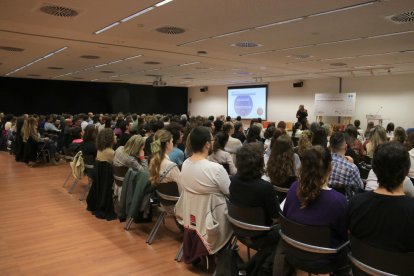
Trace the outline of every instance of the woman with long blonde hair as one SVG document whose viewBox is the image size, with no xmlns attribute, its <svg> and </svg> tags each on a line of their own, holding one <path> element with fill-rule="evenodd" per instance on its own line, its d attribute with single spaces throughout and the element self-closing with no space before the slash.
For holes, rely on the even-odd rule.
<svg viewBox="0 0 414 276">
<path fill-rule="evenodd" d="M 144 138 L 140 135 L 132 135 L 126 143 L 125 146 L 121 146 L 116 149 L 113 164 L 115 166 L 123 166 L 134 169 L 139 170 L 148 170 L 148 165 L 147 161 L 144 157 L 144 148 L 145 142 Z"/>
<path fill-rule="evenodd" d="M 154 140 L 151 144 L 151 148 L 152 156 L 151 161 L 149 166 L 150 180 L 151 184 L 155 186 L 161 183 L 166 183 L 173 182 L 177 183 L 180 192 L 181 191 L 180 176 L 180 171 L 176 164 L 169 159 L 168 155 L 174 148 L 172 135 L 168 130 L 161 129 L 156 132 L 154 136 Z"/>
</svg>

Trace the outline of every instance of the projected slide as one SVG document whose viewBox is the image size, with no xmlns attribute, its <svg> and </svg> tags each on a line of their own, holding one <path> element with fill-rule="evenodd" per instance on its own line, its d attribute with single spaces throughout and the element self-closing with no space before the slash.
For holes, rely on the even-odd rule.
<svg viewBox="0 0 414 276">
<path fill-rule="evenodd" d="M 227 115 L 233 118 L 240 116 L 244 119 L 248 119 L 259 118 L 266 119 L 267 113 L 266 107 L 267 105 L 267 86 L 252 86 L 248 87 L 229 87 L 228 90 Z"/>
</svg>

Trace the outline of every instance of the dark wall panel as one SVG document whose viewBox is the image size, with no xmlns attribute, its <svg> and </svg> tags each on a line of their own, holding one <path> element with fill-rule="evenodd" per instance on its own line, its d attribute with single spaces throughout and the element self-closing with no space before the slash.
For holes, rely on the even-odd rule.
<svg viewBox="0 0 414 276">
<path fill-rule="evenodd" d="M 181 87 L 155 87 L 144 85 L 137 85 L 129 84 L 81 82 L 9 78 L 0 77 L 0 111 L 6 113 L 11 113 L 18 115 L 25 113 L 36 113 L 40 114 L 59 113 L 70 113 L 72 114 L 84 112 L 105 113 L 129 112 L 134 113 L 165 113 L 182 114 L 187 112 L 187 101 L 188 89 Z"/>
</svg>

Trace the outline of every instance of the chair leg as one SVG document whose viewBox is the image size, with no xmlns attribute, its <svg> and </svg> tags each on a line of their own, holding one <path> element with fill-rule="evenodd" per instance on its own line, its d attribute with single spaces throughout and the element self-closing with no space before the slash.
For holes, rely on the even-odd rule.
<svg viewBox="0 0 414 276">
<path fill-rule="evenodd" d="M 174 260 L 178 262 L 181 262 L 183 254 L 183 243 L 181 243 L 179 250 L 177 252 L 176 256 Z"/>
<path fill-rule="evenodd" d="M 156 223 L 150 233 L 146 241 L 149 245 L 151 245 L 156 234 L 157 233 L 160 226 L 164 221 L 164 219 L 167 213 L 164 210 L 159 216 Z"/>
<path fill-rule="evenodd" d="M 71 189 L 70 187 L 69 192 L 71 195 L 76 186 L 78 182 L 78 181 L 79 180 L 75 179 L 72 184 Z"/>
<path fill-rule="evenodd" d="M 134 219 L 131 217 L 129 218 L 128 219 L 126 223 L 124 228 L 125 230 L 129 230 L 132 223 L 133 223 Z"/>
<path fill-rule="evenodd" d="M 65 187 L 67 183 L 67 182 L 72 174 L 72 171 L 70 171 L 62 187 Z"/>
<path fill-rule="evenodd" d="M 81 201 L 83 201 L 85 198 L 90 189 L 92 184 L 92 180 L 88 177 L 88 183 L 83 192 L 80 198 L 78 199 Z"/>
</svg>

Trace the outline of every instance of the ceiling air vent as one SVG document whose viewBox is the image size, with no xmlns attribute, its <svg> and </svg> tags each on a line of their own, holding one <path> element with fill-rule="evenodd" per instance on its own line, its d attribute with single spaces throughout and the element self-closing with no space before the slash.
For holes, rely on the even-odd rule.
<svg viewBox="0 0 414 276">
<path fill-rule="evenodd" d="M 80 56 L 80 58 L 87 59 L 99 59 L 100 57 L 99 56 L 91 55 L 84 55 Z"/>
<path fill-rule="evenodd" d="M 79 14 L 76 10 L 62 6 L 54 5 L 45 5 L 40 8 L 40 10 L 44 13 L 45 13 L 49 15 L 60 17 L 74 17 L 78 15 Z"/>
<path fill-rule="evenodd" d="M 185 77 L 181 79 L 188 80 L 193 80 L 195 78 L 189 77 Z"/>
<path fill-rule="evenodd" d="M 160 62 L 152 61 L 151 61 L 142 62 L 145 64 L 150 65 L 155 65 L 162 64 Z"/>
<path fill-rule="evenodd" d="M 152 77 L 159 77 L 159 75 L 150 74 L 146 74 L 145 76 Z M 151 83 L 152 83 L 152 82 L 151 81 Z"/>
<path fill-rule="evenodd" d="M 410 12 L 405 12 L 397 15 L 393 15 L 387 18 L 390 20 L 395 23 L 399 23 L 399 24 L 403 23 L 407 23 L 414 22 L 414 11 L 408 11 Z"/>
<path fill-rule="evenodd" d="M 21 52 L 25 50 L 21 48 L 12 47 L 4 46 L 0 46 L 0 50 L 8 51 L 17 52 Z"/>
<path fill-rule="evenodd" d="M 233 46 L 243 48 L 248 48 L 259 47 L 263 46 L 263 45 L 253 42 L 241 42 L 237 43 L 230 45 Z"/>
<path fill-rule="evenodd" d="M 32 77 L 38 77 L 42 75 L 38 74 L 27 74 L 27 76 Z"/>
<path fill-rule="evenodd" d="M 81 80 L 85 79 L 82 77 L 72 77 L 72 79 Z"/>
<path fill-rule="evenodd" d="M 103 70 L 105 71 L 99 71 L 102 73 L 114 73 L 114 71 L 109 71 Z"/>
<path fill-rule="evenodd" d="M 165 26 L 163 27 L 157 28 L 156 31 L 157 31 L 164 34 L 174 35 L 181 34 L 185 32 L 185 30 L 181 28 L 172 26 Z"/>
<path fill-rule="evenodd" d="M 61 70 L 65 68 L 60 67 L 48 67 L 48 69 L 55 70 Z"/>
</svg>

